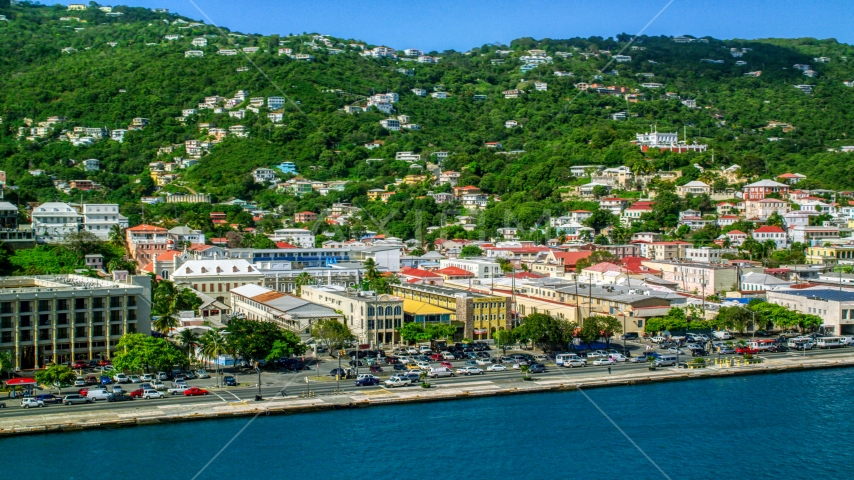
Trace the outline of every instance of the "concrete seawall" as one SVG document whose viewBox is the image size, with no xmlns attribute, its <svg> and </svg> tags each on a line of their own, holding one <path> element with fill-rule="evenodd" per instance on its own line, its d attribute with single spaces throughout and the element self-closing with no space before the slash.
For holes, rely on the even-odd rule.
<svg viewBox="0 0 854 480">
<path fill-rule="evenodd" d="M 39 415 L 27 415 L 3 418 L 0 413 L 0 437 L 58 432 L 70 432 L 93 429 L 103 429 L 224 418 L 305 413 L 396 404 L 419 403 L 531 393 L 552 392 L 676 381 L 780 373 L 818 369 L 854 367 L 854 354 L 819 358 L 786 357 L 769 360 L 761 364 L 723 368 L 712 367 L 690 370 L 670 368 L 653 371 L 636 370 L 603 375 L 603 370 L 590 370 L 590 374 L 540 377 L 532 381 L 517 381 L 512 386 L 495 384 L 487 378 L 463 383 L 440 384 L 428 389 L 413 387 L 390 390 L 371 390 L 347 392 L 343 394 L 304 398 L 299 397 L 269 398 L 262 401 L 214 402 L 183 404 L 162 404 L 147 403 L 141 408 L 102 410 L 75 410 Z"/>
</svg>

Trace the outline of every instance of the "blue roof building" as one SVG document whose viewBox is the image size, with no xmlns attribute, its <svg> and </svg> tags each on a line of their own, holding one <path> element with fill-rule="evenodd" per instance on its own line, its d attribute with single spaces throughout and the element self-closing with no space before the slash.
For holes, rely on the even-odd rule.
<svg viewBox="0 0 854 480">
<path fill-rule="evenodd" d="M 297 168 L 293 162 L 283 162 L 275 167 L 283 173 L 286 174 L 297 174 Z"/>
</svg>

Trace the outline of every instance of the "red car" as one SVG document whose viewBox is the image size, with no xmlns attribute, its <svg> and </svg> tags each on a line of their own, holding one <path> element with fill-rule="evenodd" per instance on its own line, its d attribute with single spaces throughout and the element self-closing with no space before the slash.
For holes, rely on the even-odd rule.
<svg viewBox="0 0 854 480">
<path fill-rule="evenodd" d="M 79 394 L 83 396 L 87 396 L 88 392 L 88 388 L 81 388 L 78 392 Z"/>
<path fill-rule="evenodd" d="M 132 391 L 131 391 L 128 395 L 133 398 L 141 398 L 143 395 L 143 389 L 137 389 Z"/>
<path fill-rule="evenodd" d="M 112 362 L 109 360 L 100 360 L 98 363 L 98 365 L 103 367 L 112 365 Z"/>
<path fill-rule="evenodd" d="M 751 348 L 747 346 L 741 346 L 736 348 L 736 353 L 741 354 L 749 354 L 754 355 L 759 353 L 758 349 Z"/>
<path fill-rule="evenodd" d="M 210 393 L 207 390 L 196 387 L 191 387 L 191 388 L 184 390 L 183 394 L 186 396 L 207 395 Z"/>
<path fill-rule="evenodd" d="M 89 365 L 88 361 L 83 360 L 79 360 L 74 362 L 73 361 L 71 368 L 76 369 L 88 368 L 90 366 Z"/>
<path fill-rule="evenodd" d="M 444 359 L 444 358 L 441 354 L 438 353 L 430 355 L 430 360 L 435 361 L 440 361 Z"/>
<path fill-rule="evenodd" d="M 450 362 L 446 361 L 443 361 L 439 363 L 441 367 L 453 368 L 452 364 Z"/>
</svg>

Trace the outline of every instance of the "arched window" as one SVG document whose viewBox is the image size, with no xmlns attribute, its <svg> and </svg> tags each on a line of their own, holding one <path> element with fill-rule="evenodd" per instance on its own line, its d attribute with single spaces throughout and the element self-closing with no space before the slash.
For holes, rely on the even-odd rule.
<svg viewBox="0 0 854 480">
<path fill-rule="evenodd" d="M 368 309 L 368 316 L 371 317 L 375 315 L 375 310 L 373 306 L 369 306 Z"/>
<path fill-rule="evenodd" d="M 392 312 L 393 310 L 391 306 L 387 306 L 385 309 L 385 313 L 387 316 L 391 316 L 393 314 Z"/>
<path fill-rule="evenodd" d="M 396 315 L 400 315 L 402 312 L 402 310 L 400 306 L 395 306 L 394 309 L 394 314 Z"/>
</svg>

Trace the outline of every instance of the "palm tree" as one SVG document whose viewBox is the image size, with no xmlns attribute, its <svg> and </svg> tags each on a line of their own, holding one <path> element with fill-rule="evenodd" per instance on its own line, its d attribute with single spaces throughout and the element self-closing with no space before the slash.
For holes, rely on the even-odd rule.
<svg viewBox="0 0 854 480">
<path fill-rule="evenodd" d="M 109 233 L 109 242 L 116 246 L 120 246 L 124 247 L 126 240 L 124 233 L 121 227 L 117 224 L 112 226 Z"/>
<path fill-rule="evenodd" d="M 636 162 L 632 164 L 631 169 L 632 173 L 636 176 L 640 176 L 646 174 L 652 173 L 655 170 L 652 164 L 645 160 L 636 161 Z"/>
<path fill-rule="evenodd" d="M 202 346 L 202 352 L 206 357 L 214 359 L 215 373 L 217 380 L 217 384 L 219 387 L 218 364 L 218 357 L 223 354 L 228 353 L 228 349 L 226 339 L 219 330 L 210 330 L 201 337 L 200 342 Z"/>
<path fill-rule="evenodd" d="M 180 332 L 178 339 L 182 347 L 186 350 L 188 358 L 188 366 L 191 362 L 191 349 L 199 344 L 199 336 L 195 332 L 188 328 Z"/>
<path fill-rule="evenodd" d="M 166 335 L 174 328 L 178 326 L 178 321 L 171 312 L 159 316 L 152 324 L 156 331 L 164 335 Z"/>
<path fill-rule="evenodd" d="M 364 263 L 365 273 L 365 277 L 370 283 L 378 278 L 379 278 L 379 274 L 376 268 L 376 264 L 373 258 L 368 258 Z"/>
<path fill-rule="evenodd" d="M 298 275 L 295 280 L 295 284 L 296 288 L 295 292 L 296 296 L 301 296 L 301 292 L 302 286 L 308 285 L 312 284 L 313 280 L 312 276 L 307 272 L 303 272 Z"/>
</svg>

